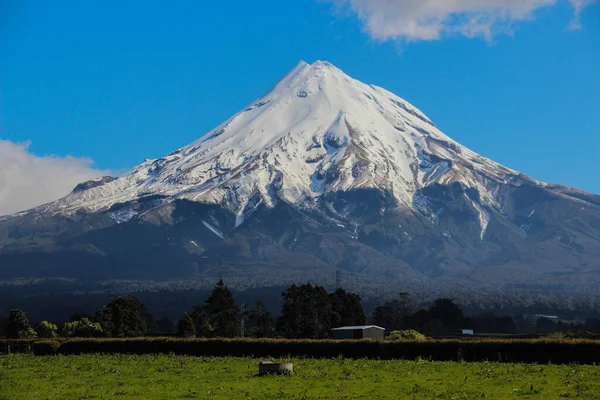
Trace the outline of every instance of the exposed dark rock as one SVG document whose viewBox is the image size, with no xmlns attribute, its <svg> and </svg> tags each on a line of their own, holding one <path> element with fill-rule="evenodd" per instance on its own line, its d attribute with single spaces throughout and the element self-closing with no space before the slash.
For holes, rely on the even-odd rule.
<svg viewBox="0 0 600 400">
<path fill-rule="evenodd" d="M 73 192 L 78 192 L 86 190 L 93 188 L 98 187 L 111 182 L 118 179 L 110 176 L 105 176 L 98 180 L 92 180 L 78 184 L 73 190 Z"/>
</svg>

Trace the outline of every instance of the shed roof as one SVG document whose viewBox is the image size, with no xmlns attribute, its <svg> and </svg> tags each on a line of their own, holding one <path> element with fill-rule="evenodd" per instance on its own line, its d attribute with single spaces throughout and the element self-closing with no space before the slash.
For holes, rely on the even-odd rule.
<svg viewBox="0 0 600 400">
<path fill-rule="evenodd" d="M 349 326 L 334 328 L 330 330 L 362 330 L 371 328 L 375 328 L 383 330 L 385 330 L 385 328 L 373 325 L 366 325 L 362 326 Z"/>
<path fill-rule="evenodd" d="M 555 319 L 559 319 L 559 317 L 557 316 L 549 315 L 537 314 L 534 316 L 538 318 Z"/>
</svg>

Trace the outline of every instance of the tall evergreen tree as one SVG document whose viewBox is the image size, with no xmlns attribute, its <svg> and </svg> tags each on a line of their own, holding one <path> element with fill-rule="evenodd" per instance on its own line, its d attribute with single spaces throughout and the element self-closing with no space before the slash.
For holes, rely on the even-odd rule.
<svg viewBox="0 0 600 400">
<path fill-rule="evenodd" d="M 347 292 L 343 288 L 339 288 L 329 294 L 332 309 L 331 320 L 332 327 L 349 326 L 362 325 L 366 324 L 367 320 L 362 304 L 360 295 L 355 293 Z"/>
<path fill-rule="evenodd" d="M 272 315 L 266 308 L 262 301 L 257 301 L 254 308 L 248 313 L 248 330 L 249 336 L 260 338 L 269 338 L 275 336 L 275 322 Z"/>
<path fill-rule="evenodd" d="M 210 325 L 214 331 L 214 336 L 219 337 L 234 337 L 239 335 L 240 329 L 240 312 L 235 300 L 231 292 L 221 278 L 205 303 L 204 309 L 209 317 Z"/>
<path fill-rule="evenodd" d="M 145 335 L 147 324 L 143 314 L 144 308 L 137 298 L 133 296 L 120 296 L 112 299 L 109 303 L 96 313 L 96 321 L 100 323 L 105 333 L 113 337 L 136 337 Z"/>
<path fill-rule="evenodd" d="M 331 305 L 328 293 L 323 287 L 317 286 L 313 286 L 308 283 L 301 286 L 293 285 L 288 288 L 282 295 L 284 299 L 283 304 L 281 320 L 281 325 L 286 335 L 290 338 L 309 338 L 314 339 L 327 337 L 331 328 Z"/>
</svg>

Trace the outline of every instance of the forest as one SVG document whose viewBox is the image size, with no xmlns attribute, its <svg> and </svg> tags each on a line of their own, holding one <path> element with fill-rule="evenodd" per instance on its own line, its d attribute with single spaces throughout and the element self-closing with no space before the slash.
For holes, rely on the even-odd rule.
<svg viewBox="0 0 600 400">
<path fill-rule="evenodd" d="M 432 337 L 453 337 L 465 330 L 471 330 L 478 334 L 515 335 L 543 335 L 553 333 L 569 333 L 589 336 L 600 329 L 600 318 L 572 319 L 546 314 L 528 314 L 496 315 L 488 311 L 469 316 L 452 298 L 436 298 L 428 307 L 416 307 L 409 293 L 403 292 L 394 298 L 372 306 L 372 311 L 366 313 L 363 300 L 360 295 L 341 288 L 330 291 L 321 286 L 308 283 L 290 286 L 280 293 L 281 310 L 275 313 L 266 305 L 268 301 L 257 300 L 250 304 L 238 301 L 222 278 L 204 300 L 181 312 L 179 318 L 173 319 L 166 317 L 155 318 L 136 296 L 115 296 L 93 313 L 73 313 L 66 322 L 49 318 L 29 321 L 26 312 L 17 308 L 11 309 L 8 316 L 0 322 L 0 336 L 24 339 L 66 337 L 108 337 L 120 338 L 150 336 L 175 336 L 187 338 L 237 338 L 241 337 L 307 339 L 327 339 L 332 328 L 343 326 L 363 325 L 369 323 L 385 328 L 388 335 L 397 332 L 415 332 Z"/>
</svg>

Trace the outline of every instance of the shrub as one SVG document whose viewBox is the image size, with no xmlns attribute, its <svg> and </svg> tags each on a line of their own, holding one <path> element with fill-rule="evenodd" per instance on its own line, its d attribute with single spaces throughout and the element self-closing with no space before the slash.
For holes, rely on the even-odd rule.
<svg viewBox="0 0 600 400">
<path fill-rule="evenodd" d="M 38 337 L 43 338 L 56 338 L 57 336 L 57 331 L 58 329 L 56 325 L 47 321 L 42 321 L 36 328 L 36 330 Z"/>
<path fill-rule="evenodd" d="M 16 337 L 22 339 L 35 339 L 38 337 L 37 333 L 33 328 L 29 327 L 27 329 L 18 331 Z"/>
<path fill-rule="evenodd" d="M 562 332 L 554 332 L 546 336 L 547 339 L 560 340 L 568 339 L 572 338 L 566 333 Z"/>
<path fill-rule="evenodd" d="M 358 340 L 288 340 L 266 339 L 181 339 L 159 338 L 138 338 L 134 339 L 72 339 L 62 342 L 57 350 L 59 354 L 83 354 L 96 353 L 119 354 L 165 354 L 172 353 L 180 355 L 203 356 L 223 356 L 269 358 L 301 357 L 333 359 L 339 357 L 355 359 L 365 358 L 386 360 L 395 359 L 404 359 L 408 360 L 427 359 L 434 361 L 454 361 L 463 360 L 467 362 L 487 361 L 565 364 L 569 363 L 588 364 L 600 364 L 600 342 L 591 340 L 468 340 L 382 341 Z M 0 340 L 0 350 L 9 343 L 12 348 L 29 346 L 30 341 L 18 340 Z"/>
<path fill-rule="evenodd" d="M 426 340 L 426 336 L 420 333 L 415 330 L 397 330 L 391 332 L 388 338 L 390 340 Z"/>
<path fill-rule="evenodd" d="M 33 351 L 34 355 L 56 355 L 60 346 L 59 342 L 55 340 L 45 340 L 43 341 L 38 341 L 33 343 Z"/>
<path fill-rule="evenodd" d="M 63 327 L 61 332 L 64 337 L 85 337 L 89 338 L 94 337 L 104 337 L 104 332 L 100 324 L 91 321 L 87 318 L 84 317 L 77 321 L 65 323 Z"/>
</svg>

